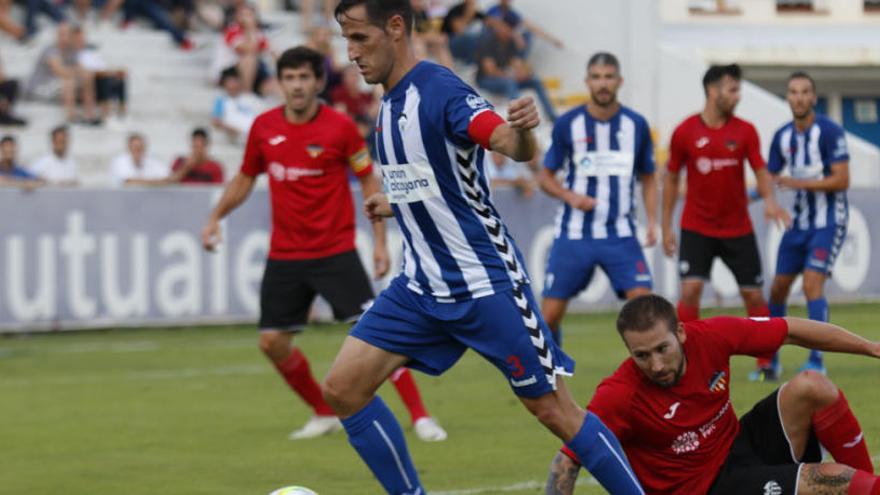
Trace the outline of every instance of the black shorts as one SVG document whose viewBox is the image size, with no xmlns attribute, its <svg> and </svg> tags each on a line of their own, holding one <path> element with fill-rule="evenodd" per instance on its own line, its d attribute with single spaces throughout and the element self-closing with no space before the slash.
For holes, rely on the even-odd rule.
<svg viewBox="0 0 880 495">
<path fill-rule="evenodd" d="M 802 463 L 819 463 L 822 459 L 821 449 L 815 433 L 811 433 L 803 458 L 799 460 L 795 459 L 789 442 L 784 432 L 779 415 L 777 397 L 778 389 L 759 402 L 748 413 L 741 417 L 740 422 L 741 429 L 733 444 L 726 460 L 707 495 L 767 494 L 782 495 L 795 495 L 799 470 Z"/>
<path fill-rule="evenodd" d="M 347 252 L 322 258 L 306 260 L 267 260 L 261 287 L 261 312 L 259 330 L 301 331 L 307 322 L 310 308 L 316 295 L 320 295 L 329 302 L 338 321 L 355 321 L 374 297 L 372 286 L 356 251 Z"/>
<path fill-rule="evenodd" d="M 753 233 L 741 237 L 725 238 L 709 237 L 693 231 L 682 229 L 681 236 L 679 259 L 679 272 L 682 279 L 692 278 L 709 279 L 712 265 L 716 256 L 720 257 L 734 275 L 738 284 L 742 288 L 756 287 L 760 288 L 763 283 L 763 272 L 756 239 Z"/>
</svg>

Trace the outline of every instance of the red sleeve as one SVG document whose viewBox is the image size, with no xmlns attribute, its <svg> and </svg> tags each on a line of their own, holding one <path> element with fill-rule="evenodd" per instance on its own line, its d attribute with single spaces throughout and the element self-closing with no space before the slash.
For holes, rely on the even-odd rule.
<svg viewBox="0 0 880 495">
<path fill-rule="evenodd" d="M 746 141 L 746 151 L 748 160 L 751 168 L 756 171 L 766 167 L 766 163 L 762 156 L 760 146 L 760 139 L 758 134 L 753 125 L 748 124 L 748 127 Z"/>
<path fill-rule="evenodd" d="M 633 387 L 627 383 L 625 378 L 620 377 L 626 362 L 614 375 L 602 381 L 597 388 L 596 392 L 586 409 L 597 416 L 612 431 L 620 442 L 625 441 L 631 430 L 629 423 L 630 404 L 634 391 Z M 576 454 L 564 445 L 559 451 L 574 461 L 580 463 Z"/>
<path fill-rule="evenodd" d="M 343 148 L 348 164 L 351 168 L 353 173 L 358 177 L 365 177 L 373 172 L 372 162 L 365 140 L 361 135 L 355 123 L 349 118 L 345 116 L 345 123 L 343 127 L 345 143 Z"/>
<path fill-rule="evenodd" d="M 490 139 L 492 134 L 496 128 L 505 123 L 503 118 L 493 111 L 487 110 L 477 113 L 475 117 L 471 120 L 468 126 L 467 132 L 472 141 L 485 149 L 490 150 Z"/>
<path fill-rule="evenodd" d="M 216 183 L 221 184 L 224 182 L 224 174 L 223 167 L 221 164 L 214 162 L 210 162 L 211 168 L 212 183 Z"/>
<path fill-rule="evenodd" d="M 240 41 L 239 39 L 242 32 L 238 25 L 234 24 L 229 26 L 226 30 L 224 34 L 224 43 L 231 48 L 234 48 Z"/>
<path fill-rule="evenodd" d="M 176 171 L 183 165 L 184 161 L 184 157 L 178 157 L 173 163 L 171 168 L 172 172 Z"/>
<path fill-rule="evenodd" d="M 674 173 L 678 173 L 684 164 L 686 156 L 686 140 L 684 126 L 684 124 L 680 124 L 674 131 L 670 141 L 669 152 L 669 157 L 667 163 L 667 169 Z"/>
<path fill-rule="evenodd" d="M 752 318 L 726 317 L 716 317 L 696 322 L 687 325 L 702 329 L 704 334 L 713 336 L 728 355 L 747 355 L 757 357 L 771 357 L 781 346 L 788 334 L 788 326 L 786 320 L 779 318 L 756 317 Z"/>
<path fill-rule="evenodd" d="M 240 170 L 243 174 L 254 177 L 266 171 L 266 166 L 263 159 L 259 144 L 259 133 L 257 127 L 261 119 L 257 119 L 252 126 L 249 132 L 242 165 Z"/>
</svg>

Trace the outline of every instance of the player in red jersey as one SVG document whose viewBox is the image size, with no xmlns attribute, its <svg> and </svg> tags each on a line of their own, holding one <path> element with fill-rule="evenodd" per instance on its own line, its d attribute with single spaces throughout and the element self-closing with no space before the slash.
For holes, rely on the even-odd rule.
<svg viewBox="0 0 880 495">
<path fill-rule="evenodd" d="M 292 433 L 291 439 L 308 438 L 340 430 L 341 424 L 332 409 L 325 401 L 304 354 L 292 344 L 293 335 L 305 327 L 310 306 L 318 293 L 328 300 L 338 321 L 355 321 L 373 298 L 373 290 L 355 248 L 355 226 L 354 207 L 347 174 L 349 167 L 358 178 L 365 198 L 381 191 L 364 141 L 352 119 L 320 102 L 318 96 L 324 85 L 323 56 L 307 47 L 298 47 L 286 51 L 277 61 L 277 73 L 285 98 L 285 105 L 265 112 L 256 119 L 250 132 L 240 173 L 231 181 L 209 218 L 202 235 L 205 248 L 211 250 L 220 242 L 220 221 L 248 197 L 259 174 L 268 173 L 272 211 L 272 231 L 271 244 L 261 289 L 260 348 L 295 392 L 313 408 L 314 415 L 303 428 Z M 391 375 L 391 379 L 408 409 L 417 434 L 422 440 L 437 441 L 446 439 L 446 433 L 426 411 L 412 375 L 404 367 Z M 384 224 L 374 223 L 374 265 L 377 278 L 387 273 L 389 260 L 385 244 Z"/>
<path fill-rule="evenodd" d="M 678 316 L 683 321 L 699 319 L 699 304 L 704 282 L 708 279 L 714 258 L 718 255 L 734 274 L 749 316 L 768 316 L 769 311 L 762 293 L 763 278 L 759 252 L 747 208 L 747 196 L 744 174 L 744 160 L 748 159 L 757 179 L 757 188 L 765 203 L 765 217 L 790 224 L 787 212 L 778 205 L 774 195 L 772 177 L 767 171 L 761 153 L 758 135 L 753 125 L 733 115 L 740 98 L 741 69 L 735 65 L 713 66 L 704 74 L 703 83 L 706 99 L 703 111 L 687 118 L 673 132 L 663 194 L 662 232 L 664 251 L 668 257 L 676 252 L 676 236 L 672 229 L 672 214 L 679 195 L 680 170 L 687 169 L 687 194 L 681 221 L 681 236 L 679 258 L 681 288 Z"/>
<path fill-rule="evenodd" d="M 611 376 L 601 382 L 588 407 L 616 434 L 647 494 L 705 494 L 880 495 L 880 480 L 873 475 L 873 467 L 861 429 L 841 391 L 829 379 L 813 371 L 802 372 L 755 405 L 752 410 L 737 420 L 730 401 L 730 356 L 735 355 L 770 356 L 785 344 L 880 358 L 880 343 L 866 340 L 839 327 L 826 323 L 796 318 L 746 318 L 720 317 L 680 324 L 672 304 L 658 295 L 645 295 L 624 304 L 616 325 L 631 355 Z M 554 461 L 546 494 L 571 494 L 579 468 L 573 456 L 563 450 Z M 832 454 L 837 463 L 821 463 L 821 445 Z"/>
</svg>

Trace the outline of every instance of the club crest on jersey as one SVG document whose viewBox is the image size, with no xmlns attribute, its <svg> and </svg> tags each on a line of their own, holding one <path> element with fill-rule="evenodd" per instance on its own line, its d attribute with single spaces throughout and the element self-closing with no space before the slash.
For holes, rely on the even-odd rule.
<svg viewBox="0 0 880 495">
<path fill-rule="evenodd" d="M 401 134 L 403 134 L 407 125 L 408 121 L 407 115 L 405 113 L 401 113 L 400 117 L 399 117 L 397 122 Z"/>
<path fill-rule="evenodd" d="M 317 144 L 310 144 L 306 146 L 306 150 L 309 156 L 313 159 L 317 158 L 324 152 L 324 148 Z"/>
<path fill-rule="evenodd" d="M 726 372 L 722 371 L 718 371 L 713 374 L 709 382 L 709 390 L 714 393 L 723 391 L 727 389 L 727 385 L 728 381 Z"/>
<path fill-rule="evenodd" d="M 485 108 L 489 107 L 489 103 L 486 99 L 478 95 L 474 94 L 469 94 L 466 98 L 466 103 L 471 109 L 476 110 L 481 108 Z"/>
<path fill-rule="evenodd" d="M 725 142 L 725 146 L 729 151 L 733 151 L 737 149 L 738 145 L 738 144 L 736 140 L 728 140 Z"/>
</svg>

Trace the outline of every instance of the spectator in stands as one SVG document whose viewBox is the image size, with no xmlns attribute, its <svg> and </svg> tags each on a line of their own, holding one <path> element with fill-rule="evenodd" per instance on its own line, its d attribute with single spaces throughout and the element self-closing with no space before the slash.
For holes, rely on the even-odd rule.
<svg viewBox="0 0 880 495">
<path fill-rule="evenodd" d="M 512 0 L 499 0 L 499 4 L 490 8 L 486 13 L 487 17 L 500 20 L 509 26 L 514 30 L 514 40 L 520 50 L 520 56 L 525 57 L 530 53 L 533 37 L 536 36 L 546 40 L 557 48 L 564 48 L 562 41 L 544 30 L 537 25 L 527 20 L 518 12 L 512 8 Z"/>
<path fill-rule="evenodd" d="M 7 135 L 0 138 L 0 186 L 7 186 L 22 187 L 26 189 L 31 189 L 45 184 L 45 182 L 21 167 L 17 159 L 17 142 L 13 136 Z"/>
<path fill-rule="evenodd" d="M 67 126 L 62 125 L 52 129 L 50 134 L 51 146 L 51 152 L 36 160 L 30 167 L 30 172 L 51 184 L 68 186 L 76 185 L 78 181 L 77 168 L 76 162 L 69 152 L 69 131 Z"/>
<path fill-rule="evenodd" d="M 174 161 L 169 182 L 215 184 L 222 184 L 224 180 L 223 167 L 208 154 L 209 136 L 205 128 L 196 128 L 191 135 L 191 150 L 189 155 L 179 157 Z"/>
<path fill-rule="evenodd" d="M 218 48 L 213 65 L 216 70 L 222 71 L 232 68 L 236 68 L 244 88 L 257 94 L 263 96 L 270 94 L 275 95 L 279 94 L 279 89 L 264 58 L 269 56 L 274 60 L 275 54 L 270 47 L 268 39 L 258 25 L 257 16 L 254 7 L 248 4 L 242 4 L 237 8 L 234 22 L 227 27 L 224 33 L 223 43 Z"/>
<path fill-rule="evenodd" d="M 334 33 L 327 27 L 314 27 L 310 32 L 309 37 L 305 44 L 307 47 L 317 51 L 324 56 L 324 72 L 326 80 L 324 90 L 318 97 L 326 101 L 332 101 L 331 93 L 336 87 L 342 83 L 342 71 L 345 67 L 337 62 L 332 44 Z"/>
<path fill-rule="evenodd" d="M 530 171 L 530 165 L 521 162 L 517 162 L 497 152 L 491 152 L 489 159 L 485 161 L 487 178 L 489 179 L 491 188 L 502 187 L 511 187 L 515 188 L 517 192 L 525 198 L 529 198 L 533 197 L 537 187 L 533 174 Z"/>
<path fill-rule="evenodd" d="M 98 22 L 110 22 L 123 5 L 124 0 L 98 0 L 96 3 L 91 0 L 69 0 L 70 9 L 67 12 L 71 22 L 81 26 L 89 24 L 95 24 Z M 96 8 L 98 11 L 97 16 L 92 13 Z"/>
<path fill-rule="evenodd" d="M 444 66 L 452 68 L 453 63 L 452 56 L 449 50 L 449 41 L 445 33 L 439 30 L 439 26 L 436 26 L 429 15 L 428 9 L 425 0 L 410 0 L 415 18 L 415 24 L 413 32 L 413 46 L 418 58 L 429 58 Z"/>
<path fill-rule="evenodd" d="M 316 27 L 324 27 L 328 26 L 333 18 L 333 11 L 337 2 L 332 0 L 301 0 L 300 4 L 301 12 L 302 28 L 303 32 L 309 32 Z M 320 5 L 320 18 L 316 24 L 315 20 L 315 2 L 317 1 Z"/>
<path fill-rule="evenodd" d="M 37 24 L 36 19 L 38 14 L 43 13 L 45 14 L 56 23 L 63 23 L 66 18 L 64 11 L 60 8 L 58 3 L 50 0 L 20 0 L 25 9 L 25 38 L 29 38 L 36 34 L 37 30 Z"/>
<path fill-rule="evenodd" d="M 12 12 L 13 0 L 0 0 L 0 30 L 7 33 L 15 39 L 23 42 L 26 38 L 26 29 L 12 18 Z"/>
<path fill-rule="evenodd" d="M 79 65 L 85 70 L 91 73 L 94 78 L 95 98 L 100 110 L 100 116 L 102 120 L 107 120 L 111 115 L 111 103 L 116 102 L 116 115 L 120 121 L 124 121 L 126 117 L 126 93 L 127 71 L 122 68 L 110 68 L 95 46 L 87 42 L 85 32 L 81 29 L 74 33 L 74 45 L 77 49 Z"/>
<path fill-rule="evenodd" d="M 112 183 L 117 186 L 126 185 L 152 185 L 156 183 L 155 179 L 166 179 L 169 175 L 168 167 L 156 159 L 146 154 L 146 141 L 143 135 L 137 133 L 133 133 L 128 136 L 127 147 L 127 152 L 121 154 L 112 161 L 110 170 Z"/>
<path fill-rule="evenodd" d="M 25 120 L 13 114 L 12 108 L 17 98 L 19 90 L 19 84 L 17 79 L 7 79 L 0 65 L 0 126 L 19 126 L 27 124 Z"/>
<path fill-rule="evenodd" d="M 234 67 L 222 72 L 220 84 L 224 92 L 215 99 L 212 122 L 215 127 L 224 131 L 232 142 L 238 142 L 246 136 L 254 120 L 263 111 L 263 104 L 261 100 L 251 93 L 243 91 L 242 84 L 237 71 Z"/>
<path fill-rule="evenodd" d="M 479 64 L 477 76 L 477 83 L 480 88 L 493 93 L 502 95 L 513 101 L 520 96 L 520 90 L 526 88 L 534 90 L 546 114 L 551 121 L 555 121 L 556 117 L 555 111 L 542 82 L 537 78 L 519 55 L 513 40 L 513 30 L 505 23 L 494 23 L 489 30 L 490 35 L 483 39 L 477 53 Z"/>
<path fill-rule="evenodd" d="M 188 51 L 193 49 L 194 45 L 184 32 L 174 24 L 168 12 L 162 4 L 156 0 L 125 0 L 122 7 L 123 11 L 123 28 L 127 27 L 137 17 L 141 16 L 150 20 L 157 29 L 165 31 L 169 33 L 176 44 L 183 50 Z"/>
<path fill-rule="evenodd" d="M 356 65 L 348 65 L 343 69 L 342 76 L 342 83 L 332 90 L 330 100 L 335 108 L 347 114 L 354 119 L 365 118 L 372 121 L 377 116 L 378 110 L 378 99 L 372 92 L 362 90 L 361 85 L 361 77 Z"/>
<path fill-rule="evenodd" d="M 26 89 L 26 93 L 29 97 L 47 100 L 55 100 L 60 96 L 68 122 L 78 122 L 97 126 L 101 123 L 96 114 L 94 80 L 94 75 L 79 65 L 77 49 L 73 42 L 74 33 L 80 29 L 66 24 L 60 24 L 57 29 L 56 43 L 45 48 L 39 57 Z M 76 100 L 81 101 L 83 106 L 83 120 L 77 117 Z"/>
<path fill-rule="evenodd" d="M 449 39 L 449 48 L 452 56 L 456 59 L 469 64 L 476 63 L 475 55 L 484 31 L 484 24 L 485 14 L 479 10 L 477 0 L 465 0 L 449 9 L 442 25 L 442 30 Z"/>
</svg>

